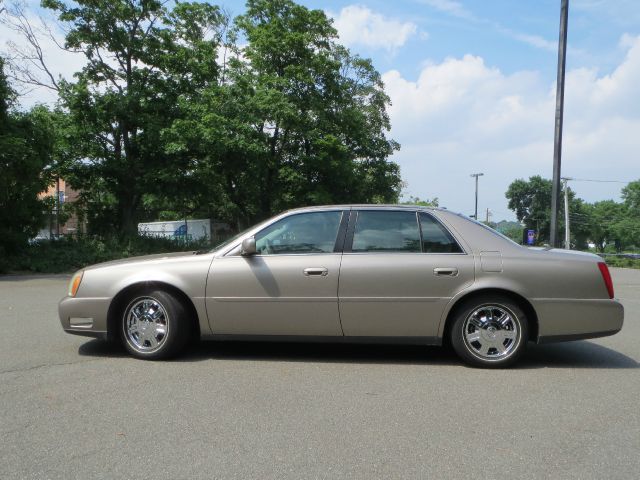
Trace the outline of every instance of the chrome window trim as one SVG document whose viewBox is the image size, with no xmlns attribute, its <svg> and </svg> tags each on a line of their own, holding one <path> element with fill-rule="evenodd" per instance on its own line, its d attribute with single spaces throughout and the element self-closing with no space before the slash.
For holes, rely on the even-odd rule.
<svg viewBox="0 0 640 480">
<path fill-rule="evenodd" d="M 268 258 L 288 256 L 306 256 L 329 255 L 342 255 L 342 252 L 316 252 L 312 253 L 283 253 L 267 255 L 254 254 L 245 258 Z M 243 257 L 239 253 L 237 254 L 232 254 L 226 255 L 221 258 L 230 258 Z"/>
<path fill-rule="evenodd" d="M 372 251 L 368 252 L 343 252 L 343 255 L 355 255 L 388 254 L 415 255 L 469 255 L 465 252 L 451 253 L 423 252 L 414 252 L 392 251 Z"/>
</svg>

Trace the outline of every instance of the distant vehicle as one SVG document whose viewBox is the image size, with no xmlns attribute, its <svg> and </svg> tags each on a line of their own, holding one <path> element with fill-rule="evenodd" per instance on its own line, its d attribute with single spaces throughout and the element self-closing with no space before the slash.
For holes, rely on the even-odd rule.
<svg viewBox="0 0 640 480">
<path fill-rule="evenodd" d="M 142 359 L 160 359 L 181 353 L 190 338 L 402 343 L 433 345 L 450 342 L 463 361 L 475 366 L 500 367 L 511 365 L 521 356 L 528 341 L 540 343 L 613 335 L 623 327 L 623 307 L 616 299 L 607 265 L 596 255 L 562 250 L 524 248 L 475 220 L 441 209 L 406 206 L 355 205 L 304 208 L 285 212 L 242 233 L 209 252 L 193 252 L 132 258 L 88 267 L 72 276 L 68 295 L 59 304 L 59 314 L 65 332 L 121 340 L 131 354 Z"/>
</svg>

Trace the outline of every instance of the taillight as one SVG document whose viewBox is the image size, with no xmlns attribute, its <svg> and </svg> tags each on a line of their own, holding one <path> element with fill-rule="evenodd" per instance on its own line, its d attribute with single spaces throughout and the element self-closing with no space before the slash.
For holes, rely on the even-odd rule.
<svg viewBox="0 0 640 480">
<path fill-rule="evenodd" d="M 614 299 L 614 289 L 612 279 L 607 264 L 603 262 L 599 262 L 598 265 L 600 271 L 606 287 L 609 295 L 609 298 Z"/>
</svg>

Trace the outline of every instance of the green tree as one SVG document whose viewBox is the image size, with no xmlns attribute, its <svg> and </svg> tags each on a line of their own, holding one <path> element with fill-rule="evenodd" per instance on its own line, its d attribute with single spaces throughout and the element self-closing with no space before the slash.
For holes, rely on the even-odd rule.
<svg viewBox="0 0 640 480">
<path fill-rule="evenodd" d="M 586 214 L 584 217 L 578 216 L 573 219 L 578 222 L 584 222 L 588 224 L 589 232 L 589 239 L 595 244 L 597 251 L 604 252 L 606 245 L 613 243 L 619 236 L 616 226 L 625 216 L 625 208 L 623 204 L 618 203 L 613 200 L 605 200 L 585 205 Z"/>
<path fill-rule="evenodd" d="M 508 207 L 516 213 L 516 216 L 520 222 L 524 223 L 526 229 L 535 229 L 538 233 L 538 239 L 549 239 L 550 223 L 551 192 L 552 182 L 539 176 L 532 176 L 528 181 L 521 179 L 516 180 L 510 184 L 505 195 L 508 200 Z"/>
<path fill-rule="evenodd" d="M 174 123 L 171 133 L 173 151 L 196 158 L 208 158 L 199 165 L 198 176 L 214 187 L 215 197 L 228 211 L 248 220 L 267 217 L 278 211 L 295 206 L 329 203 L 356 202 L 396 202 L 400 185 L 399 167 L 387 159 L 399 145 L 386 137 L 390 126 L 386 108 L 389 102 L 379 74 L 369 61 L 354 55 L 337 43 L 337 33 L 322 10 L 311 10 L 287 0 L 249 0 L 245 14 L 235 19 L 236 31 L 248 42 L 242 51 L 237 50 L 226 66 L 225 82 L 206 88 L 198 103 L 185 104 L 185 118 Z"/>
<path fill-rule="evenodd" d="M 623 207 L 623 214 L 619 220 L 612 226 L 612 230 L 616 238 L 618 250 L 631 249 L 640 249 L 640 179 L 630 183 L 622 189 Z"/>
<path fill-rule="evenodd" d="M 86 66 L 69 81 L 54 78 L 44 66 L 51 87 L 59 91 L 60 109 L 56 114 L 56 167 L 81 194 L 81 201 L 93 233 L 120 232 L 133 235 L 139 220 L 159 217 L 206 215 L 246 223 L 293 206 L 345 202 L 397 202 L 400 187 L 399 167 L 388 158 L 400 145 L 387 137 L 390 126 L 386 108 L 390 104 L 379 75 L 369 60 L 358 57 L 337 43 L 337 32 L 322 10 L 310 10 L 289 0 L 249 0 L 246 13 L 233 23 L 215 6 L 198 3 L 168 3 L 157 0 L 80 0 L 72 4 L 59 0 L 43 0 L 43 5 L 55 11 L 67 31 L 65 48 L 85 56 Z M 17 22 L 36 54 L 41 50 L 25 26 L 29 16 L 17 9 Z M 37 78 L 24 69 L 26 82 L 39 84 Z M 238 36 L 247 42 L 241 49 L 237 44 Z"/>
<path fill-rule="evenodd" d="M 489 227 L 490 226 L 496 230 L 509 238 L 515 242 L 521 244 L 523 243 L 523 227 L 519 222 L 503 220 L 496 223 L 490 223 Z"/>
<path fill-rule="evenodd" d="M 614 244 L 617 251 L 620 252 L 626 250 L 631 250 L 636 251 L 640 250 L 640 221 L 636 218 L 627 216 L 616 223 L 612 228 L 615 238 Z"/>
<path fill-rule="evenodd" d="M 640 179 L 635 181 L 631 182 L 626 186 L 622 190 L 621 194 L 625 205 L 629 210 L 631 215 L 640 216 Z"/>
<path fill-rule="evenodd" d="M 539 244 L 549 240 L 550 234 L 551 199 L 552 184 L 551 180 L 545 179 L 540 176 L 531 176 L 528 181 L 521 179 L 516 180 L 510 184 L 505 195 L 509 202 L 508 207 L 515 212 L 518 220 L 524 224 L 526 229 L 533 229 L 537 231 Z M 569 188 L 569 208 L 571 243 L 577 248 L 586 248 L 590 225 L 589 211 L 584 201 L 576 197 L 574 192 Z M 564 236 L 564 212 L 561 213 L 558 223 L 560 237 Z"/>
<path fill-rule="evenodd" d="M 416 205 L 428 207 L 439 207 L 439 200 L 436 196 L 432 199 L 422 199 L 416 196 L 412 196 L 410 195 L 406 201 L 401 202 L 401 204 L 406 205 Z"/>
<path fill-rule="evenodd" d="M 354 55 L 337 43 L 337 33 L 323 11 L 308 9 L 289 0 L 248 0 L 246 14 L 236 18 L 236 24 L 248 41 L 244 54 L 249 67 L 242 70 L 243 79 L 252 91 L 252 99 L 262 135 L 260 215 L 265 216 L 294 205 L 355 201 L 370 202 L 397 201 L 400 182 L 398 166 L 386 160 L 399 145 L 385 136 L 391 125 L 385 109 L 390 100 L 384 91 L 380 75 L 368 60 Z"/>
<path fill-rule="evenodd" d="M 161 131 L 170 126 L 180 109 L 176 107 L 182 98 L 194 97 L 197 91 L 217 78 L 218 72 L 216 57 L 223 16 L 217 7 L 206 4 L 177 2 L 170 7 L 164 2 L 156 0 L 79 0 L 73 4 L 57 0 L 44 0 L 43 5 L 57 12 L 59 20 L 67 26 L 66 49 L 82 52 L 87 61 L 86 66 L 76 74 L 73 82 L 57 81 L 62 107 L 68 111 L 70 121 L 66 130 L 73 154 L 66 165 L 66 175 L 73 185 L 83 191 L 83 199 L 88 206 L 95 225 L 102 224 L 104 232 L 116 229 L 126 235 L 135 234 L 137 222 L 144 216 L 145 196 L 154 195 L 162 198 L 182 195 L 191 178 L 188 158 L 167 154 Z"/>
<path fill-rule="evenodd" d="M 26 245 L 27 241 L 35 236 L 42 225 L 43 213 L 43 205 L 37 194 L 46 189 L 51 180 L 46 169 L 50 164 L 53 145 L 52 128 L 47 110 L 43 107 L 37 107 L 26 113 L 13 110 L 16 95 L 8 83 L 4 71 L 4 61 L 0 57 L 0 177 L 2 181 L 0 185 L 0 260 L 6 255 L 14 254 Z"/>
</svg>

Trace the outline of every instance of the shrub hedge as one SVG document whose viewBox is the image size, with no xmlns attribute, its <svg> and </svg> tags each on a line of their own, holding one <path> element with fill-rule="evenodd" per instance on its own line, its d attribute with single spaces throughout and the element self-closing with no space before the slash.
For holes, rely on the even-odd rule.
<svg viewBox="0 0 640 480">
<path fill-rule="evenodd" d="M 197 250 L 211 248 L 209 241 L 177 241 L 171 239 L 139 236 L 126 239 L 89 237 L 63 238 L 56 240 L 44 240 L 33 242 L 17 254 L 0 256 L 0 273 L 21 272 L 52 273 L 72 272 L 88 265 L 112 260 L 149 254 Z"/>
</svg>

